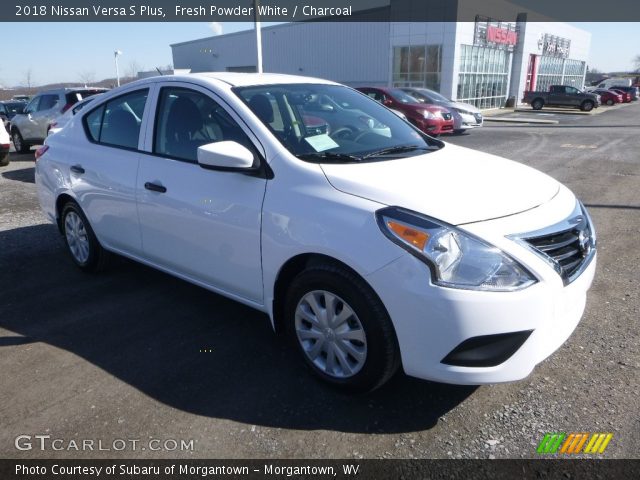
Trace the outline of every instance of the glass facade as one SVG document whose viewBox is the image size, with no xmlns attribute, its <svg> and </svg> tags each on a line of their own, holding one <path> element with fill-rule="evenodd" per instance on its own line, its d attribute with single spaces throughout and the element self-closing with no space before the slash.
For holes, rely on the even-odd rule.
<svg viewBox="0 0 640 480">
<path fill-rule="evenodd" d="M 396 46 L 393 50 L 393 85 L 396 87 L 423 87 L 432 89 L 438 91 L 440 90 L 442 55 L 442 45 L 412 45 L 410 46 Z"/>
<path fill-rule="evenodd" d="M 578 88 L 582 88 L 586 65 L 584 61 L 573 60 L 550 56 L 540 56 L 538 65 L 535 90 L 542 91 L 547 91 L 551 85 L 570 85 Z"/>
<path fill-rule="evenodd" d="M 506 50 L 477 46 L 461 45 L 460 65 L 456 100 L 472 104 L 481 109 L 502 107 L 506 103 L 511 59 L 511 54 Z"/>
</svg>

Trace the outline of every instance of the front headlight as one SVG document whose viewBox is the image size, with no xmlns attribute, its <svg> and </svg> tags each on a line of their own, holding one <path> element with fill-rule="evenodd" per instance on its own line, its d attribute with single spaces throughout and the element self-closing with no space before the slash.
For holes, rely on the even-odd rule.
<svg viewBox="0 0 640 480">
<path fill-rule="evenodd" d="M 438 115 L 430 111 L 426 110 L 424 110 L 423 113 L 424 118 L 427 119 L 435 119 Z"/>
<path fill-rule="evenodd" d="M 510 291 L 523 289 L 537 282 L 533 275 L 524 267 L 501 250 L 468 233 L 454 227 L 397 207 L 389 207 L 376 212 L 378 223 L 383 233 L 394 242 L 427 264 L 431 269 L 433 282 L 438 285 L 453 288 L 492 291 Z"/>
</svg>

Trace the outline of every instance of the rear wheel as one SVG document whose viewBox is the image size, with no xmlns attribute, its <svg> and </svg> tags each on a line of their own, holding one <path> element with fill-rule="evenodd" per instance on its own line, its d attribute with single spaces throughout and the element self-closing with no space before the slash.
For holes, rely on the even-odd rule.
<svg viewBox="0 0 640 480">
<path fill-rule="evenodd" d="M 606 103 L 608 106 L 612 106 L 614 103 L 615 102 L 611 99 L 608 99 L 606 102 Z"/>
<path fill-rule="evenodd" d="M 12 139 L 16 152 L 21 153 L 26 153 L 30 151 L 30 145 L 25 143 L 18 129 L 17 128 L 12 131 Z"/>
<path fill-rule="evenodd" d="M 539 99 L 535 99 L 531 104 L 533 110 L 538 110 L 542 109 L 544 104 L 543 100 Z"/>
<path fill-rule="evenodd" d="M 338 265 L 321 264 L 308 268 L 295 277 L 287 294 L 285 304 L 285 317 L 288 333 L 305 362 L 316 376 L 335 387 L 352 392 L 367 392 L 380 387 L 396 372 L 399 365 L 399 351 L 392 323 L 381 301 L 369 286 L 359 277 L 352 272 Z"/>
<path fill-rule="evenodd" d="M 587 112 L 591 111 L 594 107 L 594 103 L 591 101 L 584 101 L 581 106 L 581 110 Z"/>
<path fill-rule="evenodd" d="M 107 263 L 108 254 L 100 245 L 87 219 L 78 204 L 70 200 L 63 208 L 61 219 L 62 230 L 67 248 L 74 262 L 81 270 L 89 272 L 97 272 L 103 269 Z"/>
</svg>

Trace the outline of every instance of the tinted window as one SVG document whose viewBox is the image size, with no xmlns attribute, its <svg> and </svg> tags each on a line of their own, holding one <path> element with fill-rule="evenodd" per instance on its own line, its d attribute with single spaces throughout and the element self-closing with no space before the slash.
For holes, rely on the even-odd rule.
<svg viewBox="0 0 640 480">
<path fill-rule="evenodd" d="M 145 89 L 123 95 L 112 100 L 92 111 L 84 117 L 84 122 L 90 138 L 97 142 L 110 145 L 132 149 L 137 149 L 140 130 L 145 106 L 149 90 Z"/>
<path fill-rule="evenodd" d="M 57 95 L 42 95 L 38 107 L 37 111 L 42 111 L 51 109 L 55 107 L 59 100 Z"/>
<path fill-rule="evenodd" d="M 216 102 L 208 96 L 196 91 L 182 88 L 162 88 L 160 95 L 156 121 L 154 143 L 154 152 L 159 154 L 190 161 L 197 162 L 197 147 L 207 144 L 222 141 L 237 141 L 253 151 L 253 145 L 233 118 Z"/>
</svg>

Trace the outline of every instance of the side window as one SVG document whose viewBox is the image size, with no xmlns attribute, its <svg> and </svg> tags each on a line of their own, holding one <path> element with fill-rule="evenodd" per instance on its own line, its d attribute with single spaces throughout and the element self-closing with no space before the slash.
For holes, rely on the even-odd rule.
<svg viewBox="0 0 640 480">
<path fill-rule="evenodd" d="M 55 107 L 59 100 L 57 95 L 51 95 L 43 95 L 40 100 L 37 111 L 42 111 L 51 109 Z"/>
<path fill-rule="evenodd" d="M 37 96 L 29 102 L 24 111 L 25 114 L 30 113 L 37 111 L 38 105 L 41 97 Z"/>
<path fill-rule="evenodd" d="M 183 88 L 166 87 L 161 89 L 156 117 L 153 152 L 158 154 L 189 161 L 197 162 L 197 150 L 199 146 L 220 141 L 236 141 L 253 151 L 254 147 L 249 139 L 232 117 L 216 102 L 208 96 L 199 92 Z"/>
<path fill-rule="evenodd" d="M 129 93 L 116 98 L 102 105 L 88 113 L 83 119 L 88 136 L 94 141 L 103 144 L 131 149 L 137 149 L 143 114 L 149 90 L 145 89 Z"/>
<path fill-rule="evenodd" d="M 569 94 L 577 94 L 578 92 L 576 88 L 570 87 L 566 87 L 566 93 Z"/>
</svg>

